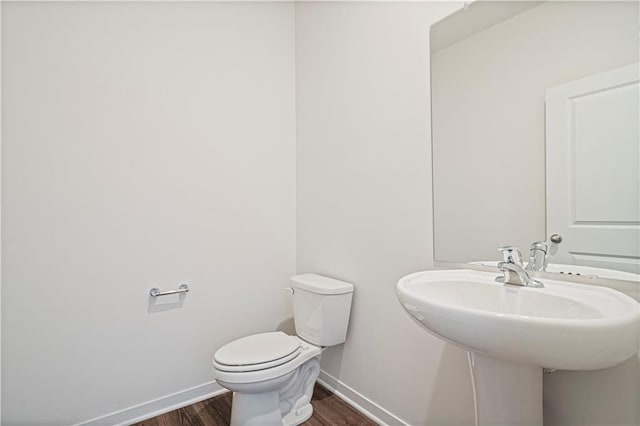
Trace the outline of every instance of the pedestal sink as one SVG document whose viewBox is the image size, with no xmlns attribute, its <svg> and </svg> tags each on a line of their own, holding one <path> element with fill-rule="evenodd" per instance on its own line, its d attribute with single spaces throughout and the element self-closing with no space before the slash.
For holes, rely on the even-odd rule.
<svg viewBox="0 0 640 426">
<path fill-rule="evenodd" d="M 542 425 L 542 369 L 591 370 L 611 367 L 628 359 L 638 352 L 640 344 L 640 304 L 628 296 L 609 288 L 550 280 L 543 280 L 545 288 L 531 288 L 501 284 L 494 281 L 496 273 L 466 270 L 422 271 L 404 277 L 397 283 L 397 294 L 402 306 L 425 328 L 442 339 L 468 350 L 476 400 L 476 423 L 480 425 Z"/>
</svg>

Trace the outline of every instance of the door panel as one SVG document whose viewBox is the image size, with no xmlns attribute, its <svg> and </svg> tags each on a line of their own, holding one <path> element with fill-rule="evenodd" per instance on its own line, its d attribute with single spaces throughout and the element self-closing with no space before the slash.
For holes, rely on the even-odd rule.
<svg viewBox="0 0 640 426">
<path fill-rule="evenodd" d="M 548 233 L 561 233 L 564 238 L 554 262 L 558 262 L 611 268 L 640 274 L 640 136 L 639 125 L 640 81 L 638 63 L 547 89 L 546 98 L 547 182 L 547 221 Z"/>
</svg>

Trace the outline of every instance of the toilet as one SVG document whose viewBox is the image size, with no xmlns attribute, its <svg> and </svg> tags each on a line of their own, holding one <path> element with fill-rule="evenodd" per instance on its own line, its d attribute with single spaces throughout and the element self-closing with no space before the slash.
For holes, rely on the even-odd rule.
<svg viewBox="0 0 640 426">
<path fill-rule="evenodd" d="M 296 336 L 291 336 L 279 331 L 256 334 L 238 339 L 223 346 L 215 353 L 213 363 L 216 382 L 233 392 L 231 426 L 291 426 L 300 424 L 311 417 L 313 409 L 310 403 L 314 386 L 320 371 L 320 356 L 325 347 L 337 345 L 345 342 L 354 286 L 349 283 L 313 274 L 303 274 L 290 277 L 292 298 Z"/>
</svg>

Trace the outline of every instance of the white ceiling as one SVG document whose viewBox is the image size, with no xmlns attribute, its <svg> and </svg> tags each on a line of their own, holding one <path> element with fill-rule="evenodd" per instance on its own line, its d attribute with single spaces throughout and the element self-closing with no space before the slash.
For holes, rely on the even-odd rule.
<svg viewBox="0 0 640 426">
<path fill-rule="evenodd" d="M 438 22 L 431 27 L 431 52 L 444 48 L 485 29 L 543 3 L 542 1 L 484 1 L 480 0 L 470 4 L 467 9 L 463 9 Z"/>
</svg>

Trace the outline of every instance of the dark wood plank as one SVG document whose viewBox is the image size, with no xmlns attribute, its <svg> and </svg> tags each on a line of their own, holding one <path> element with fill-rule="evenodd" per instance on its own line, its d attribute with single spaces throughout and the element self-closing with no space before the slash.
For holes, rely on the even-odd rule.
<svg viewBox="0 0 640 426">
<path fill-rule="evenodd" d="M 180 425 L 184 424 L 180 414 L 180 410 L 175 410 L 154 418 L 135 424 L 141 426 L 171 426 Z"/>
<path fill-rule="evenodd" d="M 190 426 L 229 425 L 231 414 L 232 393 L 228 392 L 217 397 L 190 405 L 181 409 L 185 419 L 189 419 L 190 423 L 186 423 Z"/>
<path fill-rule="evenodd" d="M 328 390 L 320 385 L 316 385 L 314 389 L 314 395 L 312 399 L 312 404 L 314 408 L 314 412 L 312 418 L 305 422 L 305 426 L 309 423 L 309 426 L 321 425 L 328 426 L 346 425 L 361 426 L 376 426 L 376 423 L 364 416 Z"/>
<path fill-rule="evenodd" d="M 231 414 L 232 396 L 231 391 L 222 395 L 190 405 L 148 420 L 138 423 L 132 426 L 229 426 Z M 364 426 L 376 426 L 376 424 L 361 414 L 322 386 L 316 384 L 311 402 L 314 408 L 312 417 L 303 426 L 336 426 L 341 425 Z"/>
</svg>

